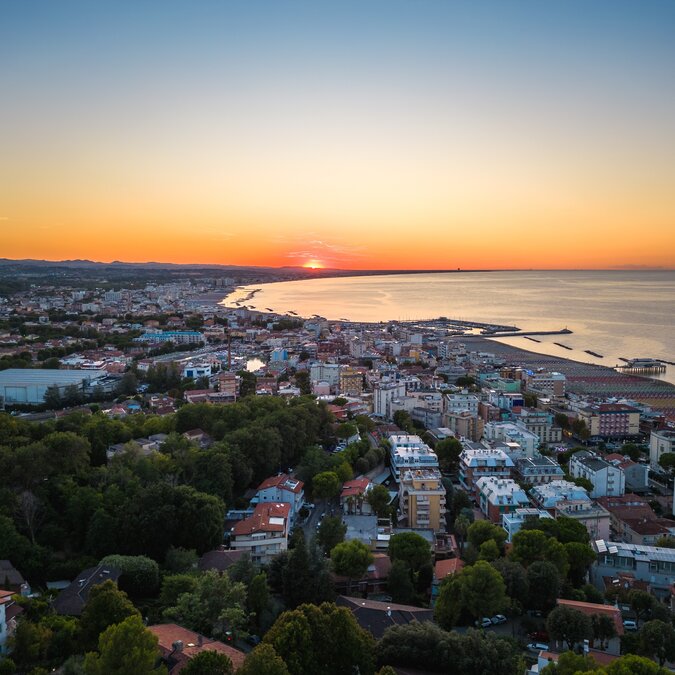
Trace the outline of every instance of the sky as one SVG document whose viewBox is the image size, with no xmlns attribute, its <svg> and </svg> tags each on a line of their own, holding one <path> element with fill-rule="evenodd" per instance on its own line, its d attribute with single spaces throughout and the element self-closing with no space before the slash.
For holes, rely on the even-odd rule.
<svg viewBox="0 0 675 675">
<path fill-rule="evenodd" d="M 312 266 L 360 269 L 461 269 L 675 267 L 675 1 L 497 0 L 326 0 L 306 2 L 283 0 L 96 0 L 0 0 L 0 257 Z"/>
</svg>

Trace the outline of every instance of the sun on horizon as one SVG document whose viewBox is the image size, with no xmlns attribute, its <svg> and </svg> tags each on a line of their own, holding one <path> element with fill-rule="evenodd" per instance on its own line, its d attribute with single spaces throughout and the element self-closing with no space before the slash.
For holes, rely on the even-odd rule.
<svg viewBox="0 0 675 675">
<path fill-rule="evenodd" d="M 324 266 L 322 262 L 318 260 L 314 259 L 307 261 L 303 266 L 304 268 L 311 269 L 322 269 Z"/>
</svg>

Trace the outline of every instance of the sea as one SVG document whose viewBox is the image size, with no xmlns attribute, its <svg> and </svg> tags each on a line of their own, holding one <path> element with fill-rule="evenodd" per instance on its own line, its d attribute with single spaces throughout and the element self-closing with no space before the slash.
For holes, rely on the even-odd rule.
<svg viewBox="0 0 675 675">
<path fill-rule="evenodd" d="M 496 338 L 500 341 L 529 351 L 612 367 L 623 363 L 620 359 L 647 358 L 675 361 L 675 270 L 637 271 L 513 271 L 426 273 L 327 278 L 253 285 L 238 288 L 223 301 L 229 306 L 238 301 L 251 308 L 282 313 L 295 313 L 303 318 L 317 315 L 333 320 L 367 321 L 416 320 L 443 317 L 463 320 L 516 326 L 524 331 L 569 329 L 573 333 L 564 335 L 534 336 L 540 343 L 521 337 Z M 675 366 L 668 366 L 666 373 L 658 378 L 675 384 Z M 600 354 L 602 358 L 587 354 L 585 349 Z"/>
</svg>

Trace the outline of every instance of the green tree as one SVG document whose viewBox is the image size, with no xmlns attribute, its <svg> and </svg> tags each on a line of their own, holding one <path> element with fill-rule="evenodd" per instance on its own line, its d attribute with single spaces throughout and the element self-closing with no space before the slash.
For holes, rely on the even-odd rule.
<svg viewBox="0 0 675 675">
<path fill-rule="evenodd" d="M 254 576 L 248 588 L 247 597 L 247 606 L 248 610 L 254 617 L 254 625 L 259 629 L 261 625 L 261 618 L 268 607 L 270 602 L 270 597 L 267 582 L 267 576 L 264 571 Z"/>
<path fill-rule="evenodd" d="M 546 549 L 549 539 L 541 530 L 521 530 L 513 536 L 512 543 L 512 548 L 509 554 L 509 559 L 520 563 L 527 568 L 531 564 L 536 561 L 544 559 Z"/>
<path fill-rule="evenodd" d="M 347 577 L 349 581 L 349 591 L 351 594 L 351 585 L 354 580 L 361 579 L 365 574 L 369 566 L 373 561 L 373 556 L 369 548 L 359 540 L 352 540 L 338 544 L 331 551 L 331 560 L 336 574 Z"/>
<path fill-rule="evenodd" d="M 505 609 L 508 603 L 505 584 L 500 573 L 487 562 L 479 561 L 473 565 L 464 568 L 458 576 L 460 583 L 460 596 L 463 609 L 476 619 L 485 616 L 490 616 Z"/>
<path fill-rule="evenodd" d="M 491 562 L 495 560 L 500 557 L 500 552 L 498 547 L 496 543 L 493 539 L 489 539 L 482 544 L 479 551 L 479 559 Z"/>
<path fill-rule="evenodd" d="M 325 471 L 314 476 L 312 483 L 314 496 L 326 500 L 331 499 L 339 494 L 341 484 L 338 475 L 332 471 Z"/>
<path fill-rule="evenodd" d="M 405 532 L 391 536 L 389 541 L 388 554 L 392 562 L 399 560 L 403 561 L 413 572 L 417 572 L 422 566 L 431 562 L 431 549 L 429 543 L 419 534 L 412 532 Z"/>
<path fill-rule="evenodd" d="M 293 608 L 301 604 L 313 600 L 309 557 L 302 530 L 298 530 L 293 541 L 294 546 L 288 555 L 287 561 L 282 572 L 283 596 L 287 606 Z"/>
<path fill-rule="evenodd" d="M 213 650 L 205 650 L 190 659 L 185 667 L 180 671 L 185 675 L 233 675 L 234 671 L 233 664 L 228 656 Z"/>
<path fill-rule="evenodd" d="M 579 611 L 564 605 L 559 605 L 550 612 L 546 622 L 547 630 L 553 640 L 565 642 L 569 650 L 573 649 L 574 644 L 581 642 L 585 639 L 591 639 L 593 636 L 593 628 L 591 618 Z"/>
<path fill-rule="evenodd" d="M 454 575 L 445 578 L 441 583 L 440 590 L 434 609 L 434 618 L 439 625 L 446 630 L 452 630 L 459 620 L 462 610 L 461 583 L 458 575 Z"/>
<path fill-rule="evenodd" d="M 598 640 L 603 648 L 606 642 L 617 636 L 617 631 L 613 618 L 605 614 L 594 614 L 591 616 L 593 635 L 593 639 Z"/>
<path fill-rule="evenodd" d="M 164 609 L 174 606 L 177 602 L 179 597 L 184 593 L 190 593 L 194 592 L 197 584 L 197 577 L 191 574 L 174 574 L 172 575 L 167 575 L 163 577 L 159 600 L 160 604 Z"/>
<path fill-rule="evenodd" d="M 291 675 L 283 660 L 276 652 L 270 644 L 262 643 L 251 652 L 247 657 L 242 667 L 237 671 L 237 675 Z"/>
<path fill-rule="evenodd" d="M 158 642 L 157 638 L 144 626 L 140 616 L 130 616 L 120 623 L 111 625 L 102 633 L 98 641 L 98 653 L 90 652 L 85 656 L 84 668 L 86 675 L 161 675 L 167 672 L 164 666 L 156 666 L 159 655 Z"/>
<path fill-rule="evenodd" d="M 547 610 L 554 606 L 560 590 L 560 576 L 556 566 L 547 561 L 536 561 L 529 566 L 527 570 L 527 580 L 529 587 L 529 594 L 528 607 L 534 609 Z"/>
<path fill-rule="evenodd" d="M 559 655 L 557 663 L 553 662 L 548 665 L 541 671 L 541 675 L 585 675 L 590 672 L 597 672 L 600 668 L 593 658 L 589 656 L 576 654 L 570 650 Z"/>
<path fill-rule="evenodd" d="M 664 470 L 673 472 L 675 469 L 675 453 L 669 452 L 671 453 L 663 453 L 659 458 L 659 464 Z"/>
<path fill-rule="evenodd" d="M 471 524 L 467 533 L 467 538 L 472 547 L 478 552 L 482 544 L 486 541 L 490 539 L 494 540 L 500 550 L 503 550 L 504 545 L 507 535 L 504 529 L 486 520 L 480 520 Z"/>
<path fill-rule="evenodd" d="M 603 670 L 606 675 L 669 675 L 670 671 L 657 665 L 657 664 L 646 658 L 632 654 L 627 654 L 614 661 L 604 668 Z"/>
<path fill-rule="evenodd" d="M 464 514 L 460 514 L 455 518 L 454 525 L 454 531 L 457 537 L 460 549 L 460 555 L 463 554 L 464 545 L 469 527 L 472 525 L 469 520 Z"/>
<path fill-rule="evenodd" d="M 503 558 L 492 561 L 492 566 L 500 573 L 505 583 L 507 596 L 522 608 L 527 606 L 529 595 L 529 584 L 526 571 L 521 564 Z"/>
<path fill-rule="evenodd" d="M 387 587 L 394 603 L 411 604 L 415 602 L 415 590 L 411 578 L 411 573 L 409 568 L 406 563 L 401 560 L 396 560 L 393 563 L 389 572 Z"/>
<path fill-rule="evenodd" d="M 387 517 L 389 510 L 389 506 L 391 499 L 388 489 L 383 485 L 375 485 L 366 495 L 366 499 L 375 514 L 379 517 Z"/>
<path fill-rule="evenodd" d="M 574 587 L 578 587 L 582 586 L 591 565 L 596 559 L 596 555 L 589 545 L 576 542 L 569 542 L 564 545 L 569 563 L 568 578 Z"/>
<path fill-rule="evenodd" d="M 338 544 L 344 541 L 347 526 L 343 523 L 341 517 L 337 516 L 334 517 L 328 516 L 323 518 L 316 536 L 317 542 L 321 547 L 326 555 Z"/>
<path fill-rule="evenodd" d="M 636 617 L 636 623 L 639 626 L 641 620 L 653 607 L 655 603 L 653 596 L 648 592 L 637 589 L 632 589 L 628 595 L 628 602 Z"/>
<path fill-rule="evenodd" d="M 120 623 L 130 617 L 140 617 L 139 613 L 123 591 L 119 590 L 113 581 L 109 580 L 95 586 L 90 590 L 88 599 L 81 616 L 81 626 L 84 650 L 89 649 L 97 644 L 99 637 L 109 626 Z"/>
<path fill-rule="evenodd" d="M 667 661 L 675 661 L 675 630 L 671 623 L 666 623 L 659 620 L 652 620 L 645 623 L 640 631 L 639 635 L 640 643 L 645 654 L 657 659 L 661 667 Z"/>
<path fill-rule="evenodd" d="M 122 573 L 118 582 L 121 589 L 133 596 L 142 596 L 146 597 L 155 594 L 159 586 L 159 567 L 155 561 L 145 556 L 133 556 L 109 555 L 101 560 L 99 564 L 105 567 L 119 569 Z"/>
<path fill-rule="evenodd" d="M 23 672 L 28 672 L 29 669 L 46 663 L 50 644 L 54 633 L 44 624 L 23 620 L 18 623 L 13 639 L 13 659 Z"/>
<path fill-rule="evenodd" d="M 439 464 L 442 470 L 448 472 L 453 472 L 457 470 L 460 455 L 462 451 L 462 444 L 457 438 L 448 438 L 438 442 L 434 448 L 439 460 Z"/>
</svg>

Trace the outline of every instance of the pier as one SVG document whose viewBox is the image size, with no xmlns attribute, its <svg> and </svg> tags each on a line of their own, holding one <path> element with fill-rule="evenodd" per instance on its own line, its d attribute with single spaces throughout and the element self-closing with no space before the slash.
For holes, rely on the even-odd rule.
<svg viewBox="0 0 675 675">
<path fill-rule="evenodd" d="M 615 366 L 617 370 L 623 373 L 652 375 L 665 373 L 667 368 L 666 363 L 652 359 L 640 359 L 626 360 L 622 358 L 621 361 L 626 361 L 626 365 Z"/>
</svg>

